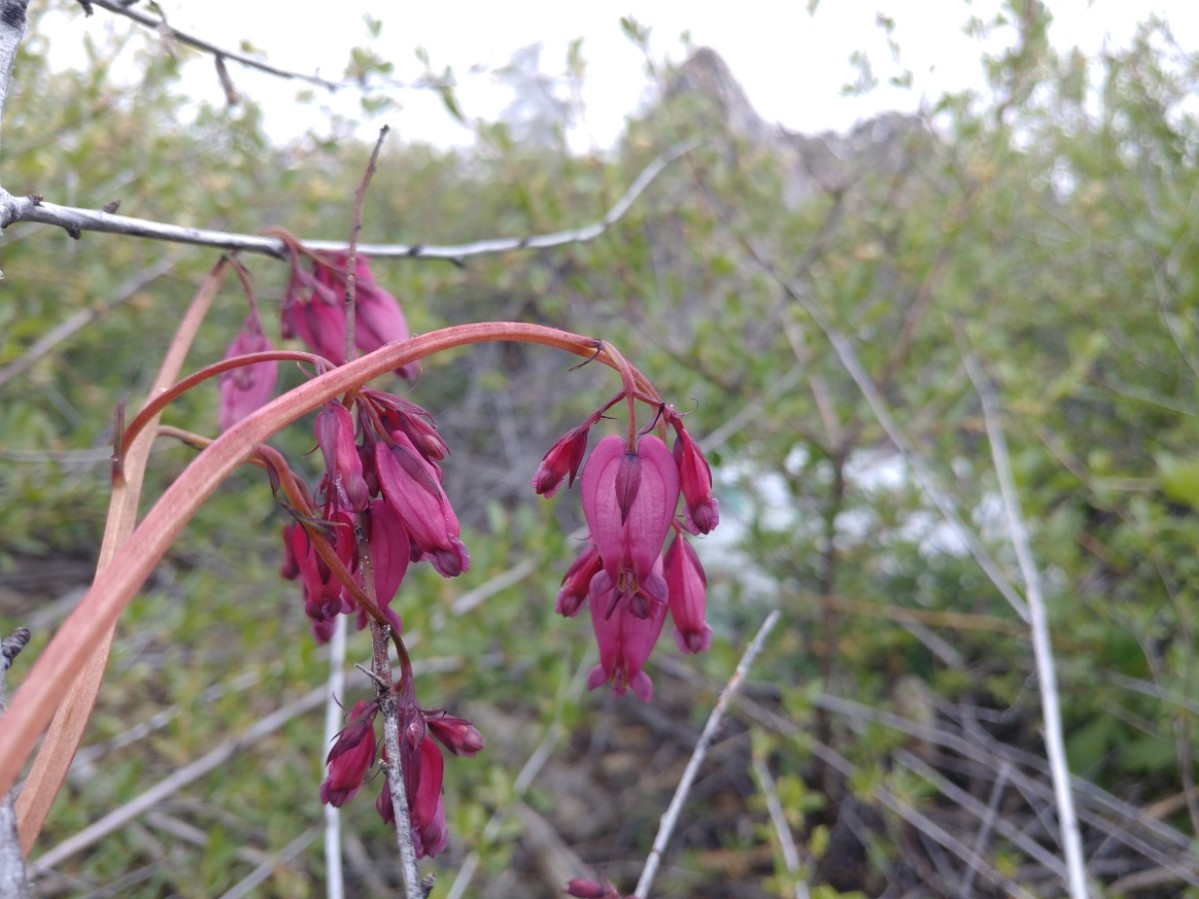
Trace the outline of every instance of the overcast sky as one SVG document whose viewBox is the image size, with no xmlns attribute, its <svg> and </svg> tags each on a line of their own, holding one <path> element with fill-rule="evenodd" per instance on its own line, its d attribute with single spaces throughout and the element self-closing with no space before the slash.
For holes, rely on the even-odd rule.
<svg viewBox="0 0 1199 899">
<path fill-rule="evenodd" d="M 402 3 L 386 0 L 158 0 L 170 23 L 235 50 L 244 38 L 279 66 L 339 79 L 350 48 L 369 41 L 364 16 L 373 15 L 384 21 L 381 36 L 370 45 L 396 65 L 396 77 L 415 80 L 422 71 L 413 50 L 424 46 L 435 68 L 451 65 L 459 82 L 463 110 L 468 116 L 495 117 L 509 96 L 487 74 L 470 75 L 472 66 L 491 70 L 506 63 L 517 49 L 540 41 L 545 71 L 561 72 L 568 42 L 580 36 L 588 64 L 586 88 L 587 123 L 573 139 L 576 146 L 608 147 L 646 94 L 642 55 L 620 31 L 620 16 L 630 14 L 652 30 L 654 52 L 680 61 L 684 54 L 679 36 L 688 31 L 694 45 L 710 45 L 722 55 L 762 116 L 797 131 L 841 130 L 885 108 L 913 109 L 923 96 L 934 98 L 947 90 L 981 86 L 979 44 L 961 32 L 971 14 L 988 20 L 999 7 L 998 0 L 823 0 L 809 16 L 807 0 L 750 0 L 709 4 L 664 0 L 631 3 L 512 0 L 508 2 Z M 1126 45 L 1136 23 L 1154 12 L 1168 20 L 1184 49 L 1199 50 L 1199 4 L 1193 1 L 1048 0 L 1055 22 L 1050 37 L 1059 48 L 1077 45 L 1092 54 L 1107 44 Z M 321 122 L 318 111 L 293 104 L 295 87 L 229 65 L 239 90 L 265 103 L 271 133 L 285 139 Z M 470 143 L 471 134 L 444 114 L 437 98 L 409 91 L 398 96 L 404 107 L 383 119 L 404 137 L 446 144 Z M 866 52 L 880 81 L 909 67 L 916 77 L 911 92 L 882 88 L 863 98 L 844 97 L 841 88 L 855 77 L 848 58 L 855 49 Z M 115 17 L 99 9 L 90 20 L 78 15 L 53 23 L 52 45 L 60 59 L 79 47 L 83 30 L 111 27 Z M 217 103 L 222 96 L 211 68 L 197 69 L 189 89 Z M 895 21 L 902 66 L 895 64 L 875 20 L 880 11 Z M 357 98 L 345 97 L 346 111 L 354 112 Z"/>
</svg>

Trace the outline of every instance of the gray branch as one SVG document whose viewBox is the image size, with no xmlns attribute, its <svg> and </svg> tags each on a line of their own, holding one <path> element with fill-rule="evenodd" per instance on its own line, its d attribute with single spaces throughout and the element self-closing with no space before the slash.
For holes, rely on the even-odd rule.
<svg viewBox="0 0 1199 899">
<path fill-rule="evenodd" d="M 17 819 L 12 799 L 12 792 L 8 791 L 0 800 L 0 896 L 27 899 L 29 895 L 25 867 L 18 834 Z M 6 707 L 6 675 L 15 658 L 29 641 L 31 634 L 27 628 L 19 627 L 9 636 L 0 642 L 0 716 Z"/>
<path fill-rule="evenodd" d="M 18 49 L 26 29 L 26 11 L 29 0 L 0 0 L 0 121 L 2 118 Z"/>
<path fill-rule="evenodd" d="M 104 212 L 63 206 L 45 202 L 39 197 L 15 197 L 0 189 L 0 231 L 14 222 L 24 221 L 59 226 L 78 239 L 85 230 L 269 255 L 284 259 L 286 253 L 283 242 L 277 238 L 184 227 Z M 698 142 L 690 141 L 678 145 L 658 157 L 645 168 L 603 218 L 589 226 L 540 235 L 512 238 L 494 238 L 458 245 L 395 244 L 361 244 L 358 251 L 374 258 L 407 258 L 438 259 L 460 263 L 468 257 L 500 253 L 523 249 L 542 249 L 589 241 L 598 237 L 619 221 L 657 175 L 670 163 L 698 146 Z M 347 246 L 345 241 L 304 240 L 304 245 L 315 250 L 339 250 Z"/>
</svg>

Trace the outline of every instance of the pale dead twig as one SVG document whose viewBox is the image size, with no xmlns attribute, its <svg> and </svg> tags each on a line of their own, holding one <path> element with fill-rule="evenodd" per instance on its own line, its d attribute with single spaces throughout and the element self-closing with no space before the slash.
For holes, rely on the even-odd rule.
<svg viewBox="0 0 1199 899">
<path fill-rule="evenodd" d="M 62 206 L 31 197 L 15 197 L 0 188 L 0 232 L 14 222 L 26 221 L 61 227 L 73 236 L 90 231 L 261 254 L 283 259 L 286 251 L 283 241 L 277 238 L 184 227 L 93 210 Z M 436 259 L 459 263 L 470 257 L 532 249 L 544 249 L 594 240 L 618 222 L 649 185 L 666 166 L 700 145 L 696 140 L 676 146 L 653 160 L 640 174 L 600 221 L 584 227 L 525 237 L 487 239 L 459 245 L 394 244 L 361 244 L 358 251 L 373 258 Z M 303 240 L 303 244 L 311 250 L 337 251 L 346 249 L 345 241 Z"/>
<path fill-rule="evenodd" d="M 1085 803 L 1080 815 L 1087 824 L 1161 866 L 1172 870 L 1180 880 L 1199 887 L 1199 860 L 1190 854 L 1190 841 L 1188 837 L 1082 778 L 1073 777 L 1073 788 Z M 996 740 L 979 727 L 970 732 L 972 739 L 839 697 L 824 695 L 813 699 L 814 705 L 855 720 L 875 722 L 953 751 L 978 763 L 980 773 L 995 772 L 1005 762 L 1031 768 L 1043 775 L 1049 774 L 1047 761 L 1040 756 Z M 1052 800 L 1052 787 L 1012 766 L 1008 771 L 1013 785 L 1021 790 L 1034 813 L 1040 812 L 1044 802 Z M 745 711 L 778 732 L 797 737 L 801 734 L 794 724 L 747 700 L 742 704 Z M 1138 829 L 1152 835 L 1175 851 L 1188 854 L 1182 862 L 1140 834 Z M 1052 822 L 1046 821 L 1046 830 L 1052 829 Z"/>
<path fill-rule="evenodd" d="M 151 811 L 146 813 L 144 820 L 146 827 L 166 834 L 178 841 L 200 848 L 207 847 L 211 839 L 210 832 L 175 816 L 161 811 Z M 272 857 L 267 853 L 244 845 L 234 849 L 233 856 L 239 860 L 255 866 Z M 161 861 L 169 855 L 159 850 L 157 861 Z M 137 822 L 133 822 L 130 827 L 138 827 Z M 149 836 L 149 831 L 145 828 L 141 829 Z"/>
<path fill-rule="evenodd" d="M 28 885 L 23 855 L 20 850 L 17 828 L 17 820 L 12 798 L 12 791 L 7 791 L 0 799 L 0 895 L 17 899 L 29 899 Z M 14 660 L 31 638 L 31 633 L 27 628 L 19 627 L 0 642 L 0 720 L 6 707 L 6 685 L 7 673 Z"/>
<path fill-rule="evenodd" d="M 23 354 L 0 369 L 0 388 L 15 377 L 31 368 L 36 362 L 50 353 L 60 344 L 103 315 L 132 298 L 140 291 L 170 271 L 178 261 L 178 255 L 172 254 L 132 276 L 117 288 L 112 298 L 104 300 L 87 309 L 79 310 L 36 340 Z M 108 452 L 105 459 L 112 455 Z"/>
<path fill-rule="evenodd" d="M 804 288 L 783 275 L 746 240 L 744 245 L 752 260 L 792 298 L 816 324 L 830 344 L 842 366 L 854 381 L 877 421 L 908 467 L 921 490 L 932 502 L 967 548 L 988 578 L 1022 620 L 1028 623 L 1029 613 L 1027 605 L 983 545 L 973 528 L 966 524 L 957 510 L 955 501 L 939 487 L 931 471 L 891 415 L 884 400 L 870 376 L 861 364 L 851 343 L 829 320 L 812 300 Z"/>
<path fill-rule="evenodd" d="M 330 648 L 329 672 L 326 683 L 327 696 L 325 706 L 325 747 L 332 744 L 342 726 L 343 711 L 340 700 L 345 690 L 345 674 L 344 667 L 347 643 L 346 615 L 337 617 L 333 634 L 329 644 Z M 344 880 L 342 862 L 342 843 L 340 809 L 332 804 L 323 804 L 324 820 L 324 849 L 326 865 L 326 894 L 329 899 L 342 899 L 344 895 Z"/>
<path fill-rule="evenodd" d="M 695 747 L 670 804 L 662 817 L 659 829 L 633 895 L 639 899 L 646 899 L 668 843 L 707 751 L 725 714 L 744 681 L 751 665 L 763 648 L 766 638 L 779 619 L 778 609 L 771 611 L 746 649 L 714 708 Z"/>
<path fill-rule="evenodd" d="M 144 739 L 165 727 L 182 713 L 182 708 L 177 704 L 159 711 L 108 740 L 82 748 L 77 752 L 68 775 L 75 780 L 93 777 L 95 763 L 103 756 Z M 226 682 L 214 684 L 200 693 L 199 700 L 205 706 L 227 694 L 244 691 L 258 684 L 261 679 L 257 671 L 247 671 Z"/>
<path fill-rule="evenodd" d="M 34 869 L 51 868 L 84 849 L 140 815 L 174 793 L 224 764 L 240 750 L 272 734 L 293 719 L 322 705 L 326 697 L 326 687 L 322 685 L 263 718 L 239 736 L 228 740 L 197 760 L 185 766 L 138 796 L 56 846 L 32 862 Z"/>
<path fill-rule="evenodd" d="M 267 881 L 276 871 L 281 863 L 288 862 L 293 859 L 318 837 L 319 829 L 311 828 L 285 846 L 278 854 L 266 859 L 256 868 L 231 889 L 222 894 L 221 899 L 241 899 L 252 894 L 256 887 Z"/>
<path fill-rule="evenodd" d="M 547 729 L 538 745 L 522 767 L 513 784 L 513 797 L 517 800 L 522 799 L 536 777 L 553 753 L 563 735 L 563 729 L 560 719 L 556 718 Z M 482 859 L 477 849 L 470 854 L 460 867 L 445 899 L 462 899 Z M 577 669 L 563 697 L 563 703 L 576 703 L 582 694 L 587 672 L 591 665 L 590 660 L 585 660 Z M 480 842 L 485 845 L 497 837 L 504 818 L 504 811 L 497 809 L 484 827 Z"/>
<path fill-rule="evenodd" d="M 767 807 L 767 811 L 778 840 L 784 864 L 788 872 L 797 878 L 795 899 L 808 899 L 809 891 L 806 880 L 800 878 L 800 861 L 793 836 L 777 792 L 773 778 L 764 760 L 755 755 L 752 762 L 752 767 Z"/>
<path fill-rule="evenodd" d="M 949 799 L 978 818 L 982 823 L 974 848 L 975 856 L 982 857 L 981 848 L 990 830 L 994 829 L 1046 869 L 1065 880 L 1068 874 L 1062 861 L 1024 833 L 1019 827 L 997 814 L 997 807 L 1004 786 L 1011 778 L 1012 768 L 1009 762 L 1001 761 L 997 767 L 997 776 L 992 786 L 990 802 L 984 804 L 941 774 L 913 753 L 901 749 L 894 752 L 896 761 L 930 783 Z M 973 879 L 972 875 L 967 882 L 967 887 Z"/>
<path fill-rule="evenodd" d="M 1060 834 L 1068 870 L 1068 887 L 1072 899 L 1087 899 L 1088 893 L 1081 839 L 1065 751 L 1055 667 L 1046 609 L 1043 598 L 1040 574 L 1032 555 L 1028 530 L 1022 513 L 1003 430 L 999 420 L 994 394 L 989 381 L 972 355 L 962 344 L 962 361 L 980 399 L 1010 536 L 1024 584 L 1041 698 L 1046 752 L 1053 780 Z"/>
<path fill-rule="evenodd" d="M 879 803 L 959 858 L 963 863 L 977 867 L 978 872 L 993 885 L 1003 889 L 1007 894 L 1025 899 L 1036 899 L 1027 890 L 1006 878 L 983 860 L 976 857 L 972 850 L 938 824 L 896 796 L 888 789 L 880 785 L 875 787 L 872 792 Z M 857 772 L 856 767 L 833 749 L 817 740 L 809 739 L 807 743 L 815 755 L 846 778 L 852 778 Z"/>
</svg>

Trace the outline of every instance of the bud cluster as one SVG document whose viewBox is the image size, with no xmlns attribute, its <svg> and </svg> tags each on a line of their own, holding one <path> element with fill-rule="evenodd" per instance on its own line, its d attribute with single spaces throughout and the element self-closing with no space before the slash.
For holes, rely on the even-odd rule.
<svg viewBox="0 0 1199 899">
<path fill-rule="evenodd" d="M 555 609 L 570 618 L 588 602 L 601 660 L 587 681 L 591 690 L 611 680 L 616 694 L 632 691 L 648 703 L 652 697 L 652 681 L 643 670 L 670 611 L 677 643 L 684 653 L 704 652 L 711 643 L 711 629 L 705 619 L 706 579 L 700 560 L 684 534 L 708 534 L 719 522 L 718 501 L 713 497 L 710 466 L 676 412 L 664 407 L 658 413 L 677 432 L 673 452 L 657 435 L 601 438 L 583 466 L 580 489 L 583 509 L 590 534 L 587 544 L 566 571 Z M 586 453 L 590 427 L 600 419 L 603 408 L 563 436 L 546 454 L 531 482 L 536 492 L 551 497 L 568 475 L 572 484 Z M 682 519 L 675 518 L 681 496 L 685 507 Z M 673 530 L 676 535 L 664 553 L 664 543 Z"/>
<path fill-rule="evenodd" d="M 357 614 L 360 627 L 365 625 L 366 613 L 320 555 L 314 541 L 325 540 L 361 587 L 362 567 L 355 529 L 360 527 L 369 547 L 375 599 L 399 631 L 400 621 L 389 609 L 410 564 L 426 559 L 443 577 L 453 577 L 469 569 L 470 557 L 461 539 L 458 519 L 441 485 L 442 473 L 438 463 L 450 452 L 426 410 L 395 395 L 363 387 L 356 396 L 357 426 L 350 410 L 340 402 L 329 402 L 316 414 L 315 436 L 326 466 L 313 507 L 319 509 L 319 522 L 296 520 L 285 528 L 283 577 L 302 581 L 305 609 L 317 640 L 325 642 L 331 637 L 337 614 Z"/>
<path fill-rule="evenodd" d="M 302 250 L 311 261 L 312 271 L 306 270 L 301 260 L 301 248 L 289 235 L 284 241 L 290 253 L 291 273 L 281 306 L 280 332 L 284 339 L 298 338 L 312 350 L 337 366 L 346 362 L 346 302 L 348 271 L 348 253 Z M 410 335 L 401 307 L 395 297 L 377 283 L 364 256 L 355 257 L 355 299 L 354 348 L 367 354 L 389 343 L 407 340 Z M 221 431 L 226 430 L 268 402 L 273 394 L 277 373 L 277 362 L 262 362 L 225 372 L 219 380 Z M 269 340 L 264 336 L 257 310 L 251 295 L 251 312 L 226 354 L 227 358 L 273 349 Z M 411 381 L 420 375 L 420 365 L 414 363 L 397 368 L 395 373 Z"/>
<path fill-rule="evenodd" d="M 446 846 L 447 830 L 442 788 L 444 765 L 442 747 L 455 755 L 472 756 L 484 747 L 479 732 L 469 721 L 448 714 L 443 710 L 426 711 L 417 704 L 411 690 L 402 690 L 397 697 L 400 738 L 400 758 L 416 857 L 438 855 Z M 375 763 L 379 744 L 374 725 L 380 702 L 360 702 L 351 709 L 348 725 L 342 730 L 327 757 L 328 773 L 320 788 L 320 801 L 340 808 L 358 792 Z M 395 814 L 388 777 L 385 772 L 375 808 L 384 822 L 394 826 Z M 386 771 L 386 752 L 382 755 Z"/>
</svg>

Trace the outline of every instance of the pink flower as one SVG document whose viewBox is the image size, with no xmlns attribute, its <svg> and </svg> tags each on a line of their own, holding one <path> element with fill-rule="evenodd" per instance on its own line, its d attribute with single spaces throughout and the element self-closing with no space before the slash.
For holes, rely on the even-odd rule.
<svg viewBox="0 0 1199 899">
<path fill-rule="evenodd" d="M 653 689 L 650 677 L 642 670 L 656 643 L 666 617 L 667 605 L 665 601 L 639 594 L 637 598 L 644 604 L 643 615 L 634 614 L 634 602 L 621 602 L 614 586 L 603 593 L 596 593 L 594 589 L 595 580 L 603 576 L 602 572 L 594 579 L 590 605 L 592 621 L 600 653 L 600 664 L 590 672 L 587 685 L 592 690 L 611 680 L 615 694 L 623 695 L 630 689 L 645 702 L 651 702 Z"/>
<path fill-rule="evenodd" d="M 422 552 L 428 554 L 435 569 L 445 577 L 453 577 L 469 569 L 469 554 L 459 538 L 460 528 L 455 514 L 436 477 L 436 470 L 418 451 L 403 431 L 392 432 L 395 445 L 390 447 L 382 442 L 376 444 L 375 464 L 378 480 L 385 498 L 399 513 L 412 542 Z"/>
<path fill-rule="evenodd" d="M 712 480 L 710 467 L 701 450 L 687 431 L 679 423 L 676 427 L 678 433 L 673 453 L 678 466 L 683 497 L 685 501 L 685 522 L 688 532 L 695 534 L 707 534 L 719 524 L 719 505 L 712 493 Z"/>
<path fill-rule="evenodd" d="M 448 834 L 443 797 L 441 793 L 444 769 L 444 761 L 436 744 L 426 736 L 413 747 L 410 739 L 401 734 L 401 755 L 406 797 L 409 804 L 409 818 L 412 829 L 413 842 L 417 857 L 434 857 L 446 847 Z M 395 824 L 395 809 L 391 799 L 389 780 L 385 775 L 381 792 L 376 802 L 376 809 L 385 824 Z"/>
<path fill-rule="evenodd" d="M 291 566 L 296 569 L 304 588 L 304 607 L 313 627 L 314 636 L 321 643 L 327 643 L 332 634 L 332 623 L 339 613 L 353 611 L 354 605 L 345 598 L 342 585 L 316 551 L 313 541 L 325 537 L 311 537 L 298 521 L 283 529 L 287 558 L 283 573 L 289 573 Z M 351 520 L 347 513 L 335 512 L 328 521 L 332 547 L 344 565 L 352 570 L 357 556 Z"/>
<path fill-rule="evenodd" d="M 396 595 L 406 573 L 410 558 L 410 547 L 409 538 L 400 514 L 383 499 L 370 502 L 369 515 L 364 517 L 373 571 L 376 598 L 380 606 L 386 607 Z"/>
<path fill-rule="evenodd" d="M 590 591 L 593 598 L 598 594 L 616 590 L 615 602 L 641 593 L 664 602 L 668 595 L 665 581 L 654 569 L 678 505 L 679 479 L 675 460 L 661 440 L 654 436 L 642 437 L 634 453 L 627 453 L 625 443 L 620 437 L 610 436 L 600 441 L 592 452 L 582 475 L 581 494 L 584 513 L 593 540 L 602 559 L 602 569 L 592 581 Z"/>
<path fill-rule="evenodd" d="M 325 404 L 316 416 L 315 427 L 317 442 L 324 458 L 326 469 L 326 482 L 343 507 L 359 512 L 363 511 L 369 501 L 369 491 L 363 476 L 363 468 L 355 440 L 355 426 L 349 410 L 339 402 L 334 401 Z"/>
<path fill-rule="evenodd" d="M 558 440 L 547 452 L 532 479 L 532 486 L 537 494 L 552 497 L 558 490 L 563 479 L 569 474 L 568 487 L 572 485 L 586 451 L 589 433 L 589 423 L 571 430 Z"/>
<path fill-rule="evenodd" d="M 377 705 L 361 702 L 356 703 L 350 714 L 350 723 L 341 733 L 327 757 L 328 775 L 320 787 L 320 798 L 323 803 L 340 807 L 357 793 L 375 760 L 376 742 L 373 727 L 373 721 L 378 709 Z"/>
<path fill-rule="evenodd" d="M 224 372 L 220 375 L 218 384 L 219 398 L 219 424 L 221 431 L 227 430 L 269 402 L 273 394 L 277 376 L 278 366 L 276 362 L 261 362 Z M 256 312 L 251 312 L 244 322 L 242 330 L 228 348 L 224 358 L 229 359 L 244 355 L 272 350 L 272 346 L 263 334 Z"/>
<path fill-rule="evenodd" d="M 483 748 L 481 734 L 470 722 L 465 719 L 450 715 L 443 711 L 425 713 L 425 722 L 428 729 L 446 749 L 456 755 L 473 756 Z"/>
<path fill-rule="evenodd" d="M 568 882 L 565 891 L 566 895 L 580 899 L 622 899 L 615 887 L 606 877 L 602 877 L 600 883 L 586 879 L 574 879 Z"/>
<path fill-rule="evenodd" d="M 348 253 L 340 252 L 316 254 L 311 275 L 301 268 L 298 256 L 293 255 L 291 275 L 282 312 L 282 330 L 285 337 L 297 336 L 316 352 L 338 365 L 345 362 L 347 273 Z M 401 309 L 396 299 L 375 281 L 366 258 L 359 255 L 355 265 L 355 312 L 354 347 L 367 354 L 389 343 L 407 340 L 410 335 Z M 394 370 L 402 377 L 414 380 L 420 373 L 419 363 L 410 363 Z"/>
<path fill-rule="evenodd" d="M 412 759 L 408 759 L 405 768 L 405 781 L 408 788 L 407 770 L 414 767 L 419 775 L 415 783 L 407 790 L 414 841 L 417 856 L 435 856 L 445 848 L 447 840 L 447 830 L 444 805 L 441 793 L 444 769 L 444 761 L 440 751 L 432 740 L 426 737 L 419 744 L 414 758 L 419 758 L 419 763 L 414 765 Z"/>
<path fill-rule="evenodd" d="M 293 260 L 293 266 L 281 313 L 281 333 L 285 338 L 298 337 L 314 352 L 338 366 L 345 362 L 345 341 L 346 321 L 343 294 L 339 294 L 301 269 L 298 260 Z"/>
<path fill-rule="evenodd" d="M 588 596 L 591 580 L 602 569 L 602 561 L 597 548 L 594 543 L 589 542 L 587 546 L 576 558 L 568 569 L 562 580 L 562 588 L 557 596 L 556 607 L 557 613 L 565 617 L 574 617 Z"/>
<path fill-rule="evenodd" d="M 706 577 L 701 563 L 694 549 L 682 534 L 678 534 L 664 555 L 664 569 L 669 592 L 669 605 L 675 625 L 674 634 L 680 650 L 685 653 L 699 653 L 707 650 L 711 642 L 711 629 L 705 620 Z"/>
<path fill-rule="evenodd" d="M 396 299 L 376 282 L 365 257 L 358 254 L 355 265 L 356 287 L 356 315 L 354 345 L 364 353 L 369 353 L 389 343 L 407 340 L 410 335 L 401 307 Z M 332 286 L 345 290 L 345 277 L 339 273 L 347 271 L 348 255 L 343 253 L 335 253 L 330 256 L 330 268 L 322 270 L 318 267 L 317 276 L 336 274 Z M 396 368 L 395 374 L 414 381 L 420 374 L 420 363 L 412 363 Z"/>
</svg>

